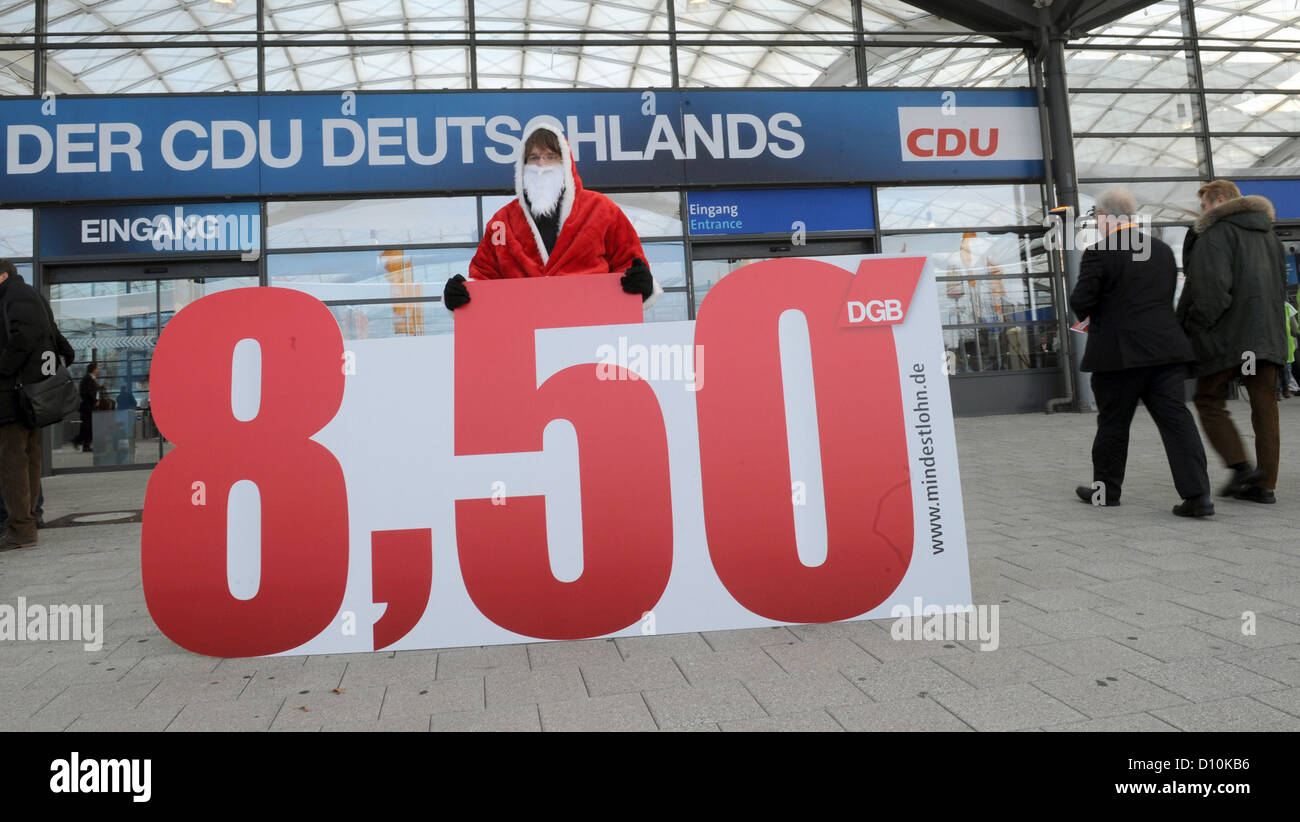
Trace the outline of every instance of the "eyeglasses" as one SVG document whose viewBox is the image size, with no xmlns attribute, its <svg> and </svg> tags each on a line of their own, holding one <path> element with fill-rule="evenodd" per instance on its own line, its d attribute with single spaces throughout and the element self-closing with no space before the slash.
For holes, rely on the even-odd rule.
<svg viewBox="0 0 1300 822">
<path fill-rule="evenodd" d="M 526 158 L 526 163 L 535 163 L 540 162 L 553 163 L 562 160 L 561 155 L 550 152 L 542 153 L 534 152 L 529 154 Z"/>
</svg>

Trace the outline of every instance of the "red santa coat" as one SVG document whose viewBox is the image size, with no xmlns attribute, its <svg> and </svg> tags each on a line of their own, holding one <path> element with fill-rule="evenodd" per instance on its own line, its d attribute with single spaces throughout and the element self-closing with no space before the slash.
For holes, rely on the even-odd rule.
<svg viewBox="0 0 1300 822">
<path fill-rule="evenodd" d="M 488 279 L 575 275 L 599 273 L 621 273 L 627 270 L 636 258 L 645 259 L 645 253 L 635 230 L 620 208 L 606 196 L 583 187 L 569 145 L 562 132 L 552 124 L 540 123 L 533 130 L 546 129 L 556 134 L 561 148 L 564 188 L 559 205 L 558 231 L 555 244 L 549 255 L 532 215 L 524 205 L 523 172 L 525 162 L 522 146 L 516 161 L 515 178 L 516 198 L 487 220 L 483 237 L 469 267 L 469 279 Z M 663 291 L 656 280 L 653 295 L 644 303 L 647 309 Z"/>
</svg>

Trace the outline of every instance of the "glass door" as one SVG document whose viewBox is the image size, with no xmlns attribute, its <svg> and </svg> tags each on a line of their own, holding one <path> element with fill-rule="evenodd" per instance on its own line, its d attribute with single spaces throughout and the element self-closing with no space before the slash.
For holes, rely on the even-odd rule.
<svg viewBox="0 0 1300 822">
<path fill-rule="evenodd" d="M 159 333 L 176 313 L 191 302 L 218 291 L 259 285 L 256 274 L 182 279 L 108 279 L 115 267 L 126 275 L 144 273 L 138 266 L 100 267 L 91 281 L 69 281 L 56 270 L 51 272 L 49 297 L 56 324 L 75 350 L 77 358 L 70 370 L 83 392 L 82 410 L 52 428 L 51 468 L 56 472 L 104 470 L 155 465 L 170 447 L 153 422 L 150 399 L 150 368 Z M 89 381 L 85 379 L 92 361 L 98 369 Z"/>
</svg>

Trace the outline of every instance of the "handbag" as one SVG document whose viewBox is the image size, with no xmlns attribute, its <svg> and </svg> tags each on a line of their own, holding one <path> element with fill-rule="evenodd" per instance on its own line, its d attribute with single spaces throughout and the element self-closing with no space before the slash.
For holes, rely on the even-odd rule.
<svg viewBox="0 0 1300 822">
<path fill-rule="evenodd" d="M 22 423 L 29 428 L 42 428 L 59 422 L 79 410 L 80 396 L 78 389 L 66 367 L 60 359 L 54 374 L 36 383 L 18 383 L 18 410 Z"/>
</svg>

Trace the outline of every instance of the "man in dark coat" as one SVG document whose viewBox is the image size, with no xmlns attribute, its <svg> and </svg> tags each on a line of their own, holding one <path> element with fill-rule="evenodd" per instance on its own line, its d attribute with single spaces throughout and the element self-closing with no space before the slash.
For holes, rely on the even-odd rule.
<svg viewBox="0 0 1300 822">
<path fill-rule="evenodd" d="M 1092 450 L 1094 487 L 1080 486 L 1075 492 L 1086 502 L 1110 506 L 1119 504 L 1126 466 L 1130 427 L 1139 399 L 1143 402 L 1160 432 L 1177 491 L 1184 501 L 1172 510 L 1177 516 L 1200 517 L 1213 514 L 1205 453 L 1193 419 L 1184 402 L 1184 383 L 1195 354 L 1178 325 L 1172 308 L 1178 272 L 1171 248 L 1146 234 L 1131 222 L 1137 210 L 1132 193 L 1114 188 L 1097 199 L 1097 220 L 1102 239 L 1082 254 L 1080 276 L 1068 303 L 1078 318 L 1090 317 L 1086 349 L 1081 368 L 1092 372 L 1091 383 L 1098 407 L 1098 428 Z"/>
<path fill-rule="evenodd" d="M 54 361 L 54 355 L 63 355 L 65 362 L 71 362 L 73 350 L 57 331 L 49 306 L 33 288 L 24 282 L 10 262 L 0 259 L 0 314 L 6 334 L 0 353 L 0 488 L 8 514 L 0 551 L 34 545 L 37 541 L 37 501 L 39 497 L 42 459 L 39 431 L 24 425 L 19 416 L 17 383 L 37 383 L 50 375 L 42 366 Z"/>
<path fill-rule="evenodd" d="M 1274 211 L 1271 202 L 1260 196 L 1242 197 L 1235 184 L 1221 179 L 1200 188 L 1202 214 L 1191 231 L 1196 236 L 1185 248 L 1186 283 L 1176 313 L 1198 357 L 1195 402 L 1206 436 L 1234 474 L 1220 494 L 1263 503 L 1273 503 L 1280 460 L 1280 434 L 1276 391 L 1278 371 L 1286 363 L 1288 351 L 1283 306 L 1287 286 L 1284 253 L 1272 229 Z M 1231 380 L 1239 375 L 1251 404 L 1257 466 L 1252 466 L 1226 406 Z"/>
</svg>

